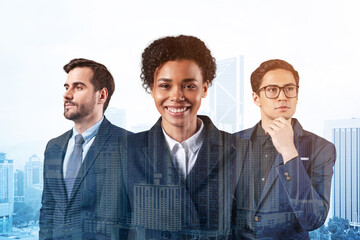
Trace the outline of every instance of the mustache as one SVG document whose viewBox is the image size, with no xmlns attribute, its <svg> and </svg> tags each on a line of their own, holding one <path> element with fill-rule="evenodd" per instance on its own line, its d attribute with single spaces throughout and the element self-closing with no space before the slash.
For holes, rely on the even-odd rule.
<svg viewBox="0 0 360 240">
<path fill-rule="evenodd" d="M 78 105 L 74 102 L 69 100 L 66 100 L 64 103 L 64 108 L 66 104 L 70 104 L 76 106 Z"/>
</svg>

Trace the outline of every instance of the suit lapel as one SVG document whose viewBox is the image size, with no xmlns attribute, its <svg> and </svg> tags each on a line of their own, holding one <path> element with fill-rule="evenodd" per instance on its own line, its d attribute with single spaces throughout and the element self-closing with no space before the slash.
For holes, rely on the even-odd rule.
<svg viewBox="0 0 360 240">
<path fill-rule="evenodd" d="M 162 174 L 162 184 L 169 185 L 179 185 L 181 181 L 181 175 L 178 168 L 174 164 L 171 157 L 161 126 L 161 117 L 159 120 L 149 132 L 148 149 L 144 149 L 144 154 L 147 158 L 148 165 L 147 168 L 155 173 L 159 173 Z M 148 172 L 151 174 L 148 176 L 152 176 L 152 172 Z M 148 152 L 150 154 L 145 154 Z"/>
<path fill-rule="evenodd" d="M 60 196 L 65 196 L 66 200 L 68 198 L 66 189 L 64 179 L 63 165 L 66 152 L 69 140 L 71 138 L 72 134 L 72 130 L 70 130 L 64 134 L 64 136 L 60 141 L 59 145 L 61 149 L 59 152 L 58 158 L 57 162 L 59 162 L 59 170 L 60 174 L 57 180 L 58 180 L 58 184 L 60 192 Z"/>
<path fill-rule="evenodd" d="M 207 183 L 208 179 L 211 178 L 210 174 L 215 174 L 215 171 L 219 171 L 219 162 L 223 162 L 223 146 L 222 139 L 218 131 L 208 118 L 204 118 L 200 116 L 202 120 L 204 125 L 205 137 L 193 169 L 190 172 L 186 179 L 186 185 L 189 191 L 192 192 L 197 191 L 202 185 Z"/>
<path fill-rule="evenodd" d="M 71 200 L 74 196 L 76 192 L 79 188 L 90 168 L 98 157 L 106 142 L 107 142 L 111 135 L 110 130 L 110 123 L 105 117 L 92 144 L 88 151 L 84 160 L 81 166 L 77 176 L 78 181 L 75 181 L 73 189 L 69 200 Z"/>
</svg>

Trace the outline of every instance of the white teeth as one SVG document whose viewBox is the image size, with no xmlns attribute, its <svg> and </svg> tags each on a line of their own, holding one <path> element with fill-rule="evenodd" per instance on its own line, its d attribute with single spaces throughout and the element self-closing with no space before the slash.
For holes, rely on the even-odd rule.
<svg viewBox="0 0 360 240">
<path fill-rule="evenodd" d="M 168 107 L 168 110 L 175 113 L 178 113 L 186 111 L 187 107 L 181 108 L 176 108 Z"/>
</svg>

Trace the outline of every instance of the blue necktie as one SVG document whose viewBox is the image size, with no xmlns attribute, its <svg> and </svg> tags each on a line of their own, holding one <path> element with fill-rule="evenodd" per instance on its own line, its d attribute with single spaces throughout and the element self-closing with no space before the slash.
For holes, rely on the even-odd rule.
<svg viewBox="0 0 360 240">
<path fill-rule="evenodd" d="M 82 162 L 82 145 L 84 142 L 84 140 L 81 134 L 79 134 L 75 136 L 75 144 L 74 149 L 71 155 L 70 156 L 66 172 L 65 181 L 66 188 L 68 196 L 69 199 L 70 197 L 74 183 Z"/>
</svg>

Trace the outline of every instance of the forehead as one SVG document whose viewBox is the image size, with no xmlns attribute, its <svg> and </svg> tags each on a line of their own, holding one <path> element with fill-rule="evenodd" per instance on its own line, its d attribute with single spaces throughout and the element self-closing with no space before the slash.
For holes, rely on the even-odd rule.
<svg viewBox="0 0 360 240">
<path fill-rule="evenodd" d="M 155 77 L 156 79 L 161 78 L 176 79 L 174 78 L 187 78 L 202 79 L 202 76 L 200 67 L 192 60 L 178 60 L 174 61 L 170 61 L 166 62 L 161 66 L 159 67 L 155 73 Z"/>
<path fill-rule="evenodd" d="M 81 82 L 87 85 L 92 85 L 91 83 L 91 79 L 93 76 L 93 72 L 91 68 L 87 67 L 77 67 L 73 69 L 72 69 L 68 74 L 66 81 L 67 84 L 71 84 L 75 82 Z"/>
<path fill-rule="evenodd" d="M 268 71 L 263 77 L 262 82 L 260 87 L 271 85 L 274 85 L 283 86 L 287 84 L 296 84 L 296 83 L 295 79 L 291 71 L 286 70 L 282 69 L 276 69 L 274 70 Z"/>
</svg>

